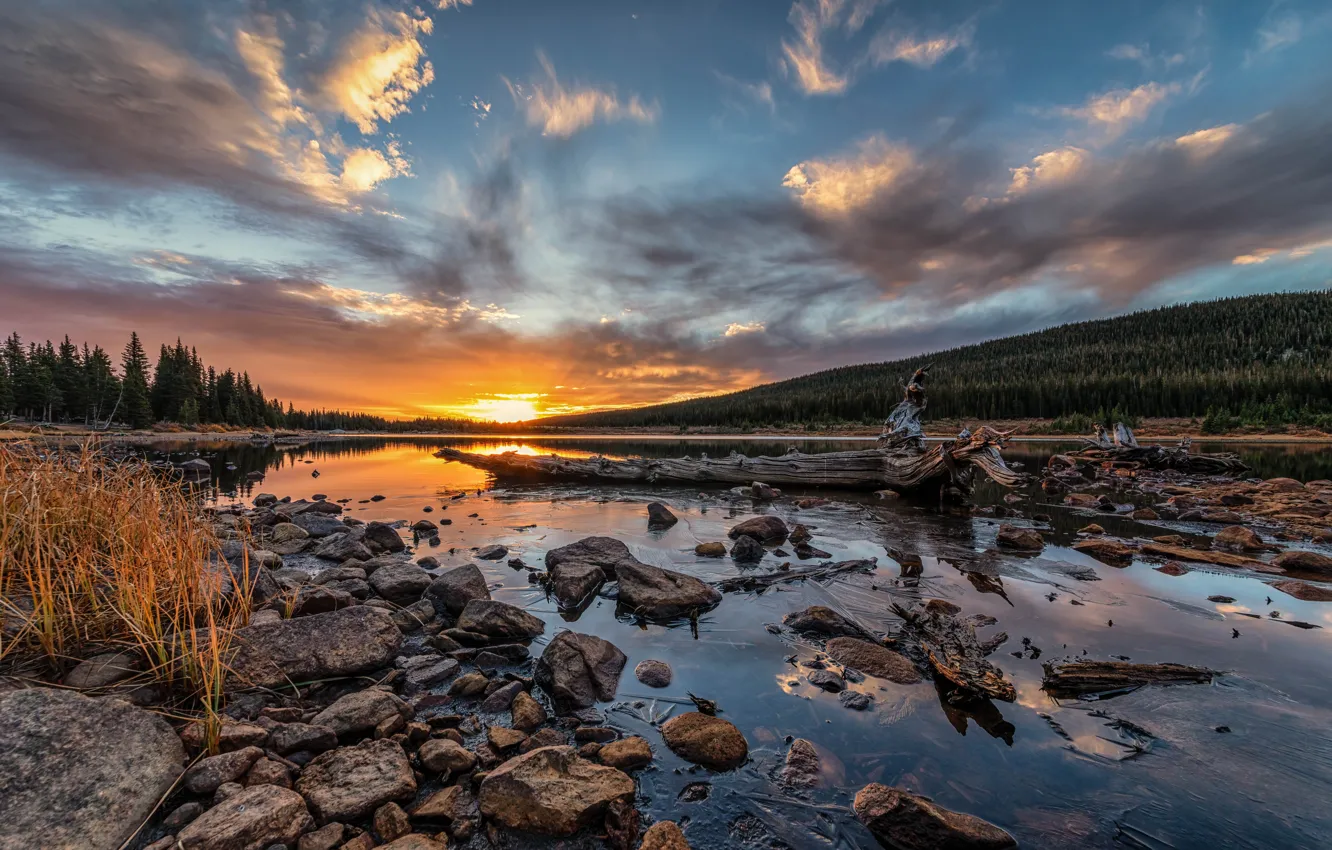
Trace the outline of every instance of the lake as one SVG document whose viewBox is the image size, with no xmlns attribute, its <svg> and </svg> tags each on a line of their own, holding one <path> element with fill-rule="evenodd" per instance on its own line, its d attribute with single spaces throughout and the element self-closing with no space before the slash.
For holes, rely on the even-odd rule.
<svg viewBox="0 0 1332 850">
<path fill-rule="evenodd" d="M 765 511 L 807 526 L 832 559 L 877 558 L 875 572 L 775 587 L 761 593 L 730 593 L 696 624 L 656 625 L 617 615 L 614 601 L 599 598 L 579 614 L 562 614 L 520 566 L 480 561 L 497 599 L 521 606 L 548 622 L 545 641 L 564 628 L 598 635 L 620 646 L 629 659 L 609 721 L 653 743 L 655 765 L 640 774 L 640 808 L 652 817 L 686 821 L 694 848 L 872 848 L 876 841 L 848 812 L 851 796 L 868 781 L 900 785 L 1004 827 L 1028 848 L 1313 848 L 1332 844 L 1332 603 L 1301 602 L 1269 587 L 1258 572 L 1194 566 L 1183 576 L 1164 575 L 1145 562 L 1114 568 L 1071 549 L 1078 529 L 1092 521 L 1123 537 L 1213 533 L 1217 528 L 1176 522 L 1143 522 L 1071 508 L 1032 487 L 1012 506 L 1027 517 L 1045 512 L 1045 550 L 1032 558 L 994 551 L 999 520 L 862 494 L 819 492 L 829 503 L 803 511 L 786 498 L 769 505 L 728 498 L 723 488 L 506 485 L 475 469 L 432 457 L 438 447 L 618 455 L 781 454 L 793 441 L 701 439 L 355 438 L 288 447 L 228 443 L 162 443 L 149 451 L 178 461 L 199 452 L 214 465 L 210 497 L 225 505 L 260 493 L 348 500 L 347 515 L 365 520 L 449 519 L 436 546 L 416 540 L 415 556 L 434 555 L 445 568 L 472 562 L 471 549 L 496 542 L 535 568 L 550 549 L 596 534 L 617 537 L 641 560 L 713 581 L 741 573 L 732 560 L 696 557 L 699 542 L 727 541 L 727 529 Z M 931 683 L 904 686 L 872 678 L 849 686 L 873 697 L 868 711 L 854 711 L 806 680 L 820 647 L 779 626 L 787 612 L 825 604 L 877 632 L 896 630 L 888 605 L 940 597 L 999 623 L 980 630 L 982 639 L 1003 631 L 1010 637 L 990 659 L 1017 685 L 1017 700 L 970 712 L 948 705 Z M 1081 658 L 1198 664 L 1226 672 L 1214 684 L 1142 689 L 1113 699 L 1056 702 L 1041 691 L 1042 663 Z M 715 701 L 750 741 L 750 763 L 726 774 L 692 767 L 667 750 L 650 721 L 687 710 L 689 692 Z M 1332 478 L 1332 451 L 1325 446 L 1227 445 L 1207 448 L 1239 452 L 1259 477 Z M 791 737 L 808 738 L 822 753 L 821 781 L 815 788 L 792 793 L 776 782 Z M 633 679 L 632 666 L 650 657 L 671 663 L 675 681 L 655 692 Z M 1004 456 L 1032 470 L 1070 443 L 1017 443 Z M 667 504 L 681 521 L 665 532 L 648 532 L 644 504 L 656 500 Z M 864 448 L 864 441 L 800 440 L 805 453 Z M 975 494 L 980 507 L 1004 505 L 1005 490 L 987 482 Z M 789 559 L 768 553 L 759 569 L 768 570 Z M 245 482 L 252 470 L 265 473 L 261 483 Z M 920 563 L 919 576 L 901 564 Z"/>
</svg>

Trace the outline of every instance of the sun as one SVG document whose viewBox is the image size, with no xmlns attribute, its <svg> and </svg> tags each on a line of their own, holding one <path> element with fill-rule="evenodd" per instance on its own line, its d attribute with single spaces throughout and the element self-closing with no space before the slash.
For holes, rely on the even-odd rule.
<svg viewBox="0 0 1332 850">
<path fill-rule="evenodd" d="M 540 414 L 536 403 L 533 399 L 521 398 L 497 397 L 476 400 L 473 404 L 466 406 L 465 410 L 471 418 L 505 423 L 531 420 L 538 418 Z"/>
</svg>

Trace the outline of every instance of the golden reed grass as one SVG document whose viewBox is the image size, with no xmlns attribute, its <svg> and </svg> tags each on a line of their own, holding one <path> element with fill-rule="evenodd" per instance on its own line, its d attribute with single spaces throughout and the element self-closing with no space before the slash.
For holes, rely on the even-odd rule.
<svg viewBox="0 0 1332 850">
<path fill-rule="evenodd" d="M 210 729 L 214 731 L 222 697 L 231 631 L 249 621 L 249 603 L 219 555 L 220 544 L 197 498 L 169 476 L 141 462 L 110 462 L 92 443 L 66 450 L 0 444 L 0 665 L 10 669 L 43 665 L 56 672 L 98 651 L 132 649 L 143 659 L 145 676 L 202 707 Z"/>
</svg>

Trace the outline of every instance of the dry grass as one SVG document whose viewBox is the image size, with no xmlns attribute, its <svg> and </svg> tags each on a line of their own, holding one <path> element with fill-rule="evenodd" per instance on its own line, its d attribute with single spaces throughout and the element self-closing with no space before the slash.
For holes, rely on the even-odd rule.
<svg viewBox="0 0 1332 850">
<path fill-rule="evenodd" d="M 108 463 L 90 443 L 77 449 L 44 453 L 39 447 L 0 447 L 0 655 L 0 663 L 11 668 L 44 662 L 52 673 L 68 668 L 74 661 L 107 649 L 132 649 L 143 659 L 146 676 L 200 707 L 214 725 L 221 702 L 231 632 L 248 621 L 249 603 L 239 603 L 229 571 L 208 565 L 219 563 L 219 542 L 196 500 L 163 474 L 141 463 Z"/>
</svg>

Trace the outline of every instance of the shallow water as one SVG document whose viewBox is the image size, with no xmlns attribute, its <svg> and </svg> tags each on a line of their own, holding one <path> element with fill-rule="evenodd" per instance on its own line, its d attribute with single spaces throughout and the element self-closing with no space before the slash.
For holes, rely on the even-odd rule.
<svg viewBox="0 0 1332 850">
<path fill-rule="evenodd" d="M 1027 847 L 1246 848 L 1332 846 L 1332 660 L 1332 603 L 1301 602 L 1268 587 L 1256 572 L 1203 567 L 1173 578 L 1142 562 L 1115 569 L 1071 549 L 1075 531 L 1092 520 L 1121 536 L 1208 532 L 1202 525 L 1131 520 L 1067 508 L 1031 489 L 1015 507 L 1027 516 L 1050 513 L 1044 552 L 1033 558 L 993 552 L 998 518 L 947 515 L 907 502 L 823 491 L 830 504 L 802 512 L 786 499 L 769 506 L 726 499 L 722 489 L 505 485 L 476 470 L 432 457 L 437 446 L 640 455 L 782 453 L 790 441 L 349 439 L 290 449 L 229 444 L 164 444 L 155 448 L 178 460 L 198 450 L 214 464 L 217 501 L 224 504 L 260 493 L 349 500 L 348 514 L 363 519 L 451 519 L 437 548 L 420 541 L 415 555 L 433 554 L 447 567 L 470 562 L 470 547 L 502 542 L 529 565 L 539 566 L 547 550 L 594 534 L 618 537 L 643 561 L 711 580 L 738 574 L 732 560 L 695 557 L 696 543 L 721 540 L 736 522 L 764 511 L 807 525 L 834 560 L 878 558 L 876 573 L 772 588 L 764 593 L 730 593 L 696 624 L 665 626 L 617 618 L 614 603 L 600 598 L 579 615 L 561 614 L 520 568 L 481 561 L 497 599 L 519 605 L 548 621 L 547 640 L 561 627 L 597 634 L 618 645 L 630 657 L 610 722 L 649 739 L 657 753 L 653 767 L 641 773 L 640 808 L 651 817 L 685 820 L 694 848 L 878 846 L 847 810 L 854 792 L 870 781 L 902 785 L 1007 828 Z M 1017 685 L 1018 701 L 969 716 L 944 705 L 932 683 L 903 686 L 872 678 L 850 687 L 874 696 L 871 710 L 854 712 L 804 679 L 818 648 L 786 630 L 772 635 L 764 627 L 809 604 L 827 604 L 878 633 L 896 628 L 889 603 L 941 597 L 999 620 L 982 637 L 1005 631 L 1010 639 L 991 658 Z M 1056 703 L 1040 690 L 1042 663 L 1081 656 L 1197 664 L 1228 671 L 1215 684 L 1146 689 L 1104 701 Z M 687 710 L 686 691 L 715 700 L 751 742 L 750 764 L 723 775 L 691 767 L 670 753 L 649 721 Z M 1332 451 L 1323 448 L 1233 445 L 1262 477 L 1332 478 Z M 788 735 L 810 739 L 824 754 L 821 783 L 794 795 L 771 780 L 783 761 Z M 670 688 L 655 692 L 633 679 L 632 667 L 648 657 L 669 661 L 676 675 Z M 664 501 L 682 521 L 665 533 L 647 531 L 644 503 Z M 1032 469 L 1061 447 L 1056 444 L 1019 444 L 1004 455 Z M 865 444 L 820 439 L 800 442 L 802 452 L 842 450 Z M 978 505 L 1001 504 L 1005 490 L 986 484 L 975 495 Z M 903 577 L 899 564 L 919 558 L 924 570 L 918 578 Z M 688 802 L 700 782 L 711 784 L 706 802 Z M 243 480 L 251 469 L 267 473 L 252 489 Z M 769 553 L 760 568 L 770 570 L 787 559 Z M 1234 597 L 1234 603 L 1209 603 L 1210 594 Z M 1323 628 L 1297 629 L 1287 621 L 1303 621 Z"/>
</svg>

